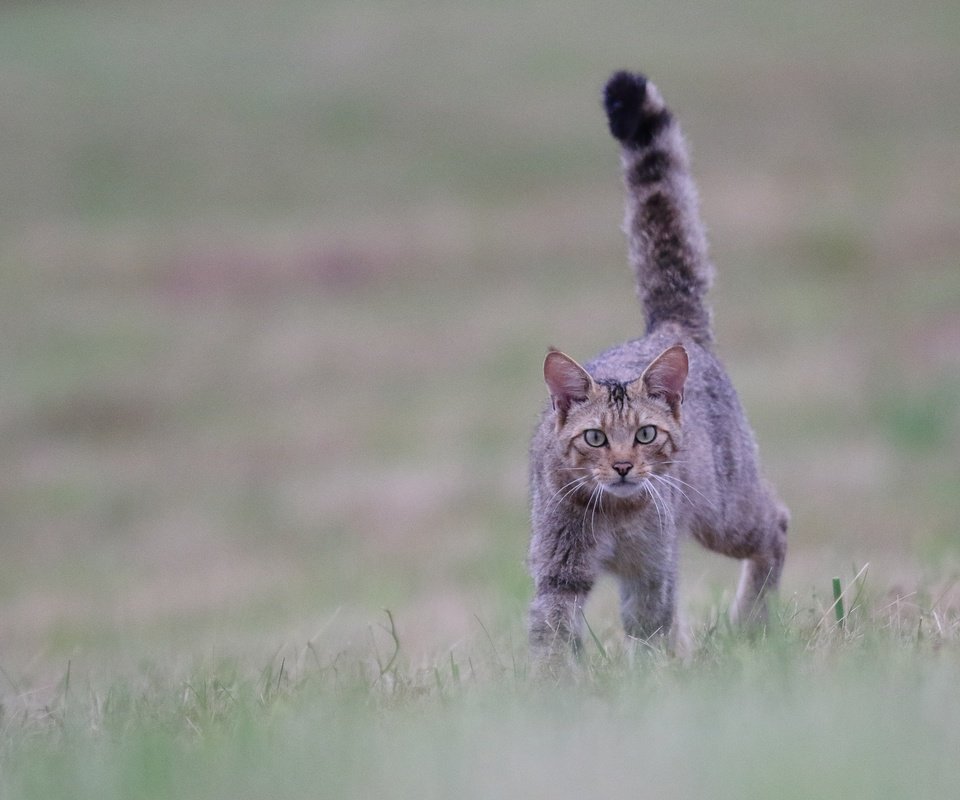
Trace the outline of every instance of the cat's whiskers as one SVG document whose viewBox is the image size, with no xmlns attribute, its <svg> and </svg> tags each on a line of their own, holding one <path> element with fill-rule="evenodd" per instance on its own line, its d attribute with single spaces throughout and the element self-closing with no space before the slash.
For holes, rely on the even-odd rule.
<svg viewBox="0 0 960 800">
<path fill-rule="evenodd" d="M 665 477 L 669 477 L 688 487 L 699 494 L 705 499 L 709 501 L 709 498 L 700 491 L 697 487 L 673 474 L 670 474 Z M 691 462 L 680 460 L 669 460 L 671 461 L 658 462 L 657 466 L 666 466 L 681 465 L 691 463 Z"/>
<path fill-rule="evenodd" d="M 601 517 L 605 516 L 601 505 L 604 493 L 603 484 L 597 483 L 595 490 L 595 498 L 593 493 L 591 496 L 591 503 L 593 506 L 591 513 L 591 532 L 595 545 L 597 542 L 597 538 L 595 530 L 595 518 L 597 510 L 600 509 Z"/>
<path fill-rule="evenodd" d="M 663 531 L 663 525 L 661 512 L 658 500 L 652 489 L 652 485 L 648 480 L 643 480 L 642 487 L 650 498 L 656 511 L 658 518 L 660 530 Z"/>
<path fill-rule="evenodd" d="M 586 528 L 586 518 L 597 492 L 599 488 L 599 484 L 596 484 L 592 490 L 587 503 L 584 508 L 581 527 L 585 530 Z M 596 538 L 595 533 L 591 526 L 591 533 L 596 545 Z"/>
<path fill-rule="evenodd" d="M 709 497 L 696 487 L 688 482 L 681 479 L 674 475 L 668 474 L 656 474 L 654 473 L 650 475 L 671 485 L 678 491 L 693 505 L 692 500 L 681 487 L 685 487 L 698 494 L 705 502 L 708 507 L 715 510 L 715 506 Z"/>
<path fill-rule="evenodd" d="M 605 515 L 602 505 L 603 498 L 605 493 L 602 484 L 598 484 L 598 491 L 591 523 L 593 529 L 595 513 L 599 510 L 602 519 Z M 596 536 L 593 537 L 596 541 Z"/>
<path fill-rule="evenodd" d="M 551 509 L 558 507 L 562 502 L 582 488 L 587 483 L 588 479 L 586 476 L 572 483 L 573 485 L 568 484 L 569 488 L 561 494 L 559 493 L 563 490 L 558 490 L 551 499 Z"/>
<path fill-rule="evenodd" d="M 691 499 L 681 487 L 675 483 L 673 481 L 670 476 L 655 474 L 651 474 L 649 478 L 662 482 L 680 494 L 688 503 L 693 504 Z"/>
<path fill-rule="evenodd" d="M 558 489 L 549 499 L 547 503 L 551 503 L 551 508 L 558 506 L 561 502 L 584 486 L 590 479 L 591 475 L 585 475 L 574 479 Z"/>
<path fill-rule="evenodd" d="M 650 495 L 654 502 L 655 507 L 657 511 L 660 525 L 661 534 L 664 534 L 663 523 L 665 517 L 671 526 L 675 526 L 675 519 L 669 504 L 654 483 L 648 480 L 645 485 L 650 491 Z M 648 475 L 648 479 L 652 476 Z"/>
<path fill-rule="evenodd" d="M 581 483 L 588 479 L 590 476 L 578 476 L 572 480 L 562 486 L 554 492 L 550 499 L 552 499 L 562 492 L 568 487 L 572 486 L 576 484 Z"/>
</svg>

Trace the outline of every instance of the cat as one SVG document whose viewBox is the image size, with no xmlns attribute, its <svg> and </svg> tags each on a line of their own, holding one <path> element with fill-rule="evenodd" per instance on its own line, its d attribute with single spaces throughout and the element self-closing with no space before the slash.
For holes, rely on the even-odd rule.
<svg viewBox="0 0 960 800">
<path fill-rule="evenodd" d="M 610 132 L 621 143 L 621 162 L 627 197 L 624 228 L 646 325 L 644 337 L 610 348 L 583 366 L 559 350 L 549 349 L 542 367 L 551 402 L 544 410 L 530 449 L 532 532 L 528 564 L 536 588 L 529 612 L 529 640 L 535 663 L 566 661 L 580 649 L 584 602 L 601 573 L 612 574 L 619 581 L 622 624 L 628 637 L 677 646 L 678 550 L 682 536 L 689 534 L 709 549 L 744 562 L 730 618 L 748 626 L 766 621 L 768 594 L 778 587 L 785 558 L 788 511 L 759 472 L 757 447 L 732 384 L 713 351 L 711 312 L 704 299 L 713 277 L 685 142 L 678 123 L 655 86 L 642 75 L 620 71 L 610 77 L 603 96 Z"/>
</svg>

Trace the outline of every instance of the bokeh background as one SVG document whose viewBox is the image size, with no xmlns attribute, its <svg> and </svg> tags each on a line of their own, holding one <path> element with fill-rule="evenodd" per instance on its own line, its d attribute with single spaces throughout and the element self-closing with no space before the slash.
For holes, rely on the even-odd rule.
<svg viewBox="0 0 960 800">
<path fill-rule="evenodd" d="M 21 691 L 71 669 L 95 674 L 214 655 L 264 660 L 277 649 L 322 638 L 327 649 L 370 646 L 371 625 L 391 609 L 410 655 L 427 659 L 480 637 L 520 644 L 530 587 L 523 564 L 527 542 L 526 447 L 545 393 L 539 366 L 549 344 L 582 358 L 642 330 L 626 264 L 617 153 L 600 113 L 599 91 L 612 68 L 643 69 L 657 82 L 687 130 L 719 275 L 713 296 L 719 345 L 757 431 L 767 471 L 794 512 L 784 593 L 805 603 L 869 562 L 873 589 L 901 594 L 949 585 L 960 555 L 960 5 L 948 1 L 783 3 L 730 0 L 703 7 L 661 2 L 322 1 L 4 2 L 0 21 L 0 664 Z M 696 622 L 729 599 L 737 566 L 689 547 L 684 568 L 684 604 Z M 617 626 L 601 592 L 591 613 L 599 631 Z"/>
</svg>

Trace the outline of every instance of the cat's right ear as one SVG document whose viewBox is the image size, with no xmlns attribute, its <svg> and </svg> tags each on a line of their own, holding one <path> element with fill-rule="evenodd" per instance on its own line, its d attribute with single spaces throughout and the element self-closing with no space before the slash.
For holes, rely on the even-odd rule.
<svg viewBox="0 0 960 800">
<path fill-rule="evenodd" d="M 576 361 L 559 351 L 551 349 L 546 356 L 544 363 L 544 378 L 549 390 L 554 409 L 557 413 L 559 424 L 563 424 L 567 414 L 572 405 L 586 400 L 593 385 L 593 379 Z"/>
</svg>

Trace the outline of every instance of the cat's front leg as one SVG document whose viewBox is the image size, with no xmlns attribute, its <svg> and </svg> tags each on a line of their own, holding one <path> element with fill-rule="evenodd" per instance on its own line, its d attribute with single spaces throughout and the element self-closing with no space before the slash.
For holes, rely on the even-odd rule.
<svg viewBox="0 0 960 800">
<path fill-rule="evenodd" d="M 537 583 L 537 591 L 530 606 L 529 623 L 529 639 L 534 669 L 539 672 L 553 672 L 571 665 L 573 656 L 578 656 L 582 650 L 581 636 L 583 617 L 583 607 L 593 583 L 592 577 L 585 577 L 572 581 L 564 580 L 556 576 L 543 576 Z"/>
<path fill-rule="evenodd" d="M 563 666 L 570 663 L 571 656 L 580 652 L 584 603 L 598 576 L 599 569 L 594 551 L 595 545 L 582 528 L 569 522 L 569 516 L 561 513 L 561 522 L 555 518 L 549 521 L 534 514 L 535 533 L 531 543 L 529 565 L 535 585 L 535 595 L 530 605 L 529 618 L 529 640 L 535 669 Z"/>
<path fill-rule="evenodd" d="M 671 642 L 676 614 L 676 598 L 677 576 L 675 568 L 671 570 L 669 564 L 664 571 L 654 574 L 628 578 L 620 577 L 621 616 L 625 632 L 630 637 L 646 643 L 661 641 Z"/>
</svg>

